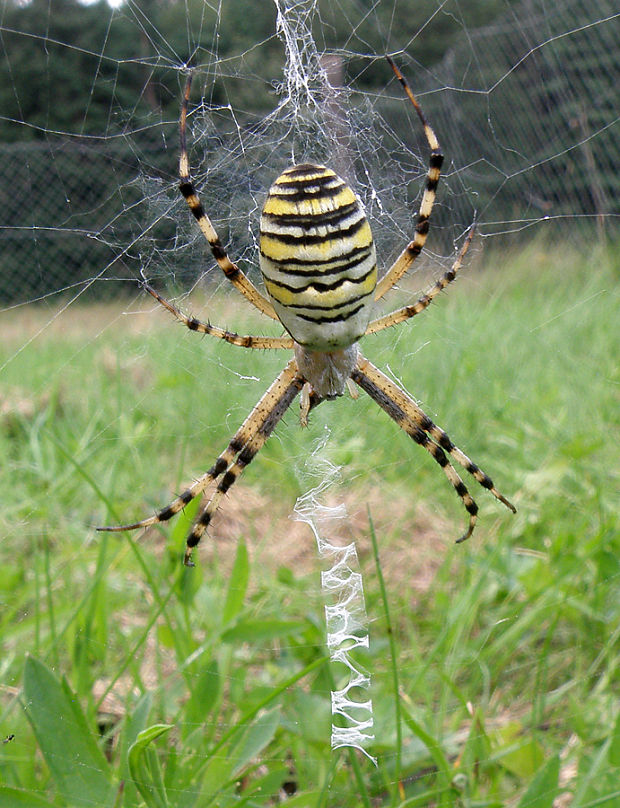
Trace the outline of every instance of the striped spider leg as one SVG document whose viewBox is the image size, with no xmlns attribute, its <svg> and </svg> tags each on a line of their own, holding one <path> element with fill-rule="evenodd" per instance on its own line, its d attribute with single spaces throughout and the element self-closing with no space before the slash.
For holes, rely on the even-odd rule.
<svg viewBox="0 0 620 808">
<path fill-rule="evenodd" d="M 409 395 L 360 354 L 351 377 L 415 442 L 427 450 L 441 467 L 463 503 L 469 515 L 469 526 L 465 533 L 458 539 L 457 544 L 471 537 L 477 518 L 478 507 L 462 480 L 449 461 L 446 453 L 459 463 L 480 485 L 488 490 L 501 502 L 515 514 L 516 509 L 495 487 L 490 477 L 468 458 L 452 441 L 447 434 L 430 419 L 418 406 Z"/>
<path fill-rule="evenodd" d="M 475 227 L 472 226 L 460 251 L 451 267 L 440 277 L 432 285 L 415 303 L 400 308 L 370 322 L 365 333 L 372 334 L 405 321 L 425 310 L 433 301 L 456 277 L 473 238 Z"/>
<path fill-rule="evenodd" d="M 187 80 L 181 108 L 180 125 L 180 148 L 179 171 L 180 181 L 179 188 L 210 247 L 214 258 L 225 276 L 246 299 L 264 314 L 273 319 L 278 319 L 271 304 L 252 283 L 237 265 L 231 261 L 201 203 L 190 176 L 190 167 L 187 148 L 186 133 L 186 126 L 188 107 L 192 81 L 192 73 L 190 72 Z"/>
<path fill-rule="evenodd" d="M 375 300 L 379 300 L 406 273 L 423 249 L 427 239 L 430 217 L 436 196 L 436 191 L 444 158 L 436 135 L 425 116 L 419 103 L 413 94 L 406 80 L 390 56 L 388 55 L 387 60 L 409 99 L 413 105 L 423 128 L 426 139 L 431 150 L 425 188 L 422 198 L 417 218 L 414 237 L 382 278 L 378 281 L 375 293 Z"/>
<path fill-rule="evenodd" d="M 430 218 L 436 195 L 443 158 L 439 142 L 436 135 L 404 77 L 391 58 L 387 56 L 388 61 L 406 94 L 413 105 L 422 124 L 426 139 L 430 149 L 430 157 L 425 187 L 416 222 L 414 239 L 409 243 L 378 283 L 375 292 L 375 300 L 379 300 L 384 294 L 392 288 L 409 269 L 425 245 L 429 227 Z M 451 268 L 431 286 L 429 290 L 413 304 L 401 308 L 370 322 L 366 331 L 366 335 L 374 333 L 404 321 L 426 309 L 439 293 L 454 280 L 473 238 L 475 226 L 472 226 L 461 250 Z"/>
<path fill-rule="evenodd" d="M 452 457 L 485 488 L 515 514 L 516 509 L 495 487 L 490 477 L 475 464 L 457 447 L 443 430 L 435 425 L 417 405 L 413 399 L 360 354 L 351 377 L 417 443 L 427 450 L 441 467 L 463 503 L 470 516 L 468 529 L 457 541 L 462 542 L 471 536 L 476 522 L 478 507 L 461 479 L 448 460 L 446 453 Z M 431 152 L 425 187 L 415 227 L 415 236 L 377 284 L 375 300 L 379 299 L 396 284 L 409 269 L 424 247 L 429 228 L 430 215 L 434 204 L 443 158 L 439 142 L 406 80 L 389 55 L 388 61 L 419 117 Z M 453 265 L 414 303 L 400 308 L 370 322 L 365 333 L 369 335 L 398 324 L 424 311 L 433 301 L 456 277 L 473 238 L 475 228 L 473 224 Z"/>
<path fill-rule="evenodd" d="M 188 566 L 192 566 L 191 553 L 205 532 L 222 498 L 262 447 L 294 399 L 301 390 L 305 380 L 299 374 L 294 357 L 288 363 L 257 404 L 230 441 L 225 451 L 220 454 L 211 468 L 185 489 L 175 500 L 152 516 L 128 525 L 98 527 L 100 531 L 116 532 L 144 528 L 167 521 L 182 510 L 193 499 L 204 494 L 210 486 L 217 483 L 216 487 L 206 505 L 202 507 L 187 538 L 187 545 L 184 562 Z"/>
<path fill-rule="evenodd" d="M 145 282 L 143 286 L 146 291 L 165 308 L 180 322 L 192 331 L 216 337 L 236 346 L 257 349 L 291 349 L 294 341 L 289 337 L 271 337 L 248 335 L 242 335 L 186 315 L 179 309 L 158 293 L 155 289 Z"/>
<path fill-rule="evenodd" d="M 186 564 L 191 564 L 191 552 L 201 539 L 225 494 L 260 450 L 297 395 L 301 391 L 301 423 L 307 423 L 308 412 L 324 400 L 336 398 L 355 385 L 365 391 L 411 438 L 433 456 L 469 512 L 469 526 L 459 541 L 467 539 L 474 529 L 478 507 L 448 458 L 456 462 L 512 512 L 515 508 L 495 487 L 493 483 L 416 404 L 413 399 L 359 353 L 358 339 L 409 319 L 424 310 L 456 276 L 473 237 L 473 227 L 451 268 L 415 303 L 371 320 L 374 304 L 402 278 L 425 245 L 443 157 L 435 134 L 399 70 L 388 56 L 391 65 L 421 121 L 431 153 L 425 188 L 416 221 L 414 238 L 378 283 L 375 244 L 361 201 L 350 187 L 328 167 L 307 163 L 289 167 L 272 183 L 260 219 L 260 267 L 269 299 L 263 296 L 226 254 L 190 180 L 185 133 L 190 84 L 188 79 L 182 103 L 180 126 L 181 137 L 180 188 L 226 278 L 262 313 L 281 322 L 289 337 L 263 337 L 238 334 L 187 316 L 146 283 L 144 288 L 185 327 L 244 348 L 293 348 L 294 356 L 278 376 L 211 467 L 157 514 L 129 525 L 98 528 L 115 531 L 143 528 L 169 520 L 194 498 L 212 492 L 197 517 L 187 539 Z"/>
</svg>

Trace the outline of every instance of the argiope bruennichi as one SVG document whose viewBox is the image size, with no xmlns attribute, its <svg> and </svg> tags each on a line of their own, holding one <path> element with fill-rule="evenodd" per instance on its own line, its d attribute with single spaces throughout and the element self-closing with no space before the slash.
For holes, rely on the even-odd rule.
<svg viewBox="0 0 620 808">
<path fill-rule="evenodd" d="M 191 565 L 191 551 L 202 538 L 222 498 L 260 450 L 297 395 L 301 392 L 301 422 L 305 426 L 310 410 L 324 400 L 340 396 L 348 386 L 355 395 L 357 384 L 417 443 L 425 449 L 441 467 L 470 515 L 467 530 L 457 541 L 465 540 L 473 533 L 478 508 L 447 454 L 514 513 L 516 508 L 496 489 L 492 482 L 415 403 L 410 396 L 373 365 L 359 351 L 357 340 L 421 313 L 456 276 L 473 235 L 473 227 L 452 267 L 416 302 L 373 320 L 373 303 L 381 299 L 408 270 L 425 245 L 443 158 L 437 138 L 399 69 L 388 56 L 389 63 L 420 118 L 431 153 L 425 188 L 415 226 L 415 235 L 383 277 L 377 282 L 376 254 L 370 227 L 359 198 L 330 168 L 312 164 L 296 165 L 284 171 L 271 186 L 260 219 L 260 266 L 269 299 L 264 296 L 228 256 L 202 206 L 191 180 L 186 141 L 186 121 L 192 76 L 186 83 L 180 119 L 180 190 L 210 246 L 214 258 L 228 280 L 263 314 L 281 323 L 290 337 L 242 336 L 185 315 L 147 284 L 146 290 L 188 328 L 246 348 L 293 349 L 294 354 L 212 466 L 163 510 L 134 524 L 98 528 L 109 531 L 134 530 L 168 520 L 212 484 L 216 487 L 196 518 L 187 540 L 185 563 Z"/>
</svg>

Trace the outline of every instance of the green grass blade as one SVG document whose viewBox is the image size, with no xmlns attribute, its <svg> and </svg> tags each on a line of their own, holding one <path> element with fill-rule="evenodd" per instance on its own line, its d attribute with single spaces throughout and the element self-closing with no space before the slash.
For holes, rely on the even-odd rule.
<svg viewBox="0 0 620 808">
<path fill-rule="evenodd" d="M 612 741 L 611 737 L 592 753 L 587 765 L 582 765 L 577 787 L 574 792 L 574 797 L 570 808 L 589 808 L 593 806 L 616 806 L 620 790 L 616 788 L 618 780 L 614 778 L 613 791 L 608 787 L 608 756 Z M 604 787 L 606 792 L 600 793 Z"/>
<path fill-rule="evenodd" d="M 28 793 L 19 789 L 5 786 L 0 786 L 0 808 L 54 808 L 53 804 L 34 794 Z"/>
<path fill-rule="evenodd" d="M 222 680 L 217 659 L 213 658 L 203 665 L 194 680 L 189 698 L 186 704 L 185 715 L 185 723 L 191 726 L 197 726 L 205 723 L 209 714 L 216 706 L 225 684 Z"/>
<path fill-rule="evenodd" d="M 150 747 L 151 743 L 172 729 L 172 725 L 156 724 L 140 732 L 128 752 L 128 762 L 131 775 L 134 784 L 144 799 L 148 808 L 168 808 L 169 804 L 167 797 L 160 765 L 156 752 Z"/>
<path fill-rule="evenodd" d="M 221 640 L 226 643 L 238 643 L 247 642 L 262 643 L 270 640 L 279 639 L 293 635 L 300 634 L 307 628 L 307 624 L 302 621 L 272 619 L 268 620 L 248 620 L 241 621 L 230 629 L 222 633 Z"/>
<path fill-rule="evenodd" d="M 246 594 L 249 577 L 249 564 L 247 548 L 245 542 L 240 540 L 237 547 L 237 551 L 234 564 L 230 578 L 223 613 L 223 625 L 225 626 L 235 619 L 241 611 Z"/>
<path fill-rule="evenodd" d="M 239 732 L 252 721 L 255 716 L 268 705 L 283 694 L 283 693 L 310 673 L 329 661 L 329 657 L 321 657 L 314 660 L 304 668 L 282 682 L 275 688 L 262 700 L 256 704 L 241 717 L 238 722 L 227 731 L 216 745 L 210 750 L 209 757 L 213 757 Z"/>
<path fill-rule="evenodd" d="M 236 757 L 235 763 L 232 772 L 233 777 L 239 775 L 253 759 L 257 758 L 260 753 L 272 740 L 280 723 L 280 706 L 278 705 L 273 709 L 266 712 L 250 725 L 232 754 Z"/>
<path fill-rule="evenodd" d="M 613 766 L 620 767 L 620 712 L 617 716 L 611 738 L 608 753 L 609 763 Z"/>
<path fill-rule="evenodd" d="M 26 713 L 32 725 L 40 748 L 59 792 L 67 803 L 76 808 L 80 806 L 91 808 L 93 804 L 101 806 L 110 805 L 114 799 L 109 766 L 81 709 L 74 694 L 65 681 L 60 682 L 45 665 L 33 657 L 28 657 L 24 668 L 24 696 Z"/>
<path fill-rule="evenodd" d="M 447 795 L 451 780 L 451 767 L 438 741 L 417 722 L 404 706 L 401 709 L 404 720 L 407 726 L 415 736 L 419 738 L 428 750 L 437 768 L 438 774 L 437 787 L 434 794 L 435 799 L 439 798 L 439 804 L 444 806 L 444 795 Z"/>
<path fill-rule="evenodd" d="M 135 742 L 140 732 L 146 729 L 149 716 L 153 702 L 153 697 L 151 693 L 147 692 L 140 698 L 126 718 L 122 729 L 119 747 L 120 768 L 119 773 L 119 778 L 124 784 L 123 804 L 130 806 L 138 804 L 139 798 L 135 788 L 131 782 L 131 774 L 129 766 L 129 750 Z"/>
<path fill-rule="evenodd" d="M 402 721 L 400 691 L 398 669 L 398 658 L 393 627 L 391 621 L 387 591 L 381 565 L 377 539 L 369 508 L 368 510 L 369 526 L 375 564 L 379 584 L 381 601 L 383 608 L 386 632 L 388 637 L 390 652 L 390 663 L 392 679 L 392 688 L 394 701 L 396 744 L 394 779 L 396 783 L 400 782 L 402 765 Z"/>
<path fill-rule="evenodd" d="M 560 763 L 559 756 L 554 755 L 537 771 L 530 785 L 525 792 L 518 804 L 518 808 L 552 808 L 554 800 L 557 795 Z"/>
</svg>

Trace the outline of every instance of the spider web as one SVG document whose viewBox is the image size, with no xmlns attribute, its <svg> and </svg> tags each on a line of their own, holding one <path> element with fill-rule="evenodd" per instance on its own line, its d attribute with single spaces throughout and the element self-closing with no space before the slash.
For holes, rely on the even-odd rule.
<svg viewBox="0 0 620 808">
<path fill-rule="evenodd" d="M 343 526 L 348 520 L 346 505 L 341 502 L 337 506 L 325 504 L 326 493 L 338 483 L 339 469 L 332 464 L 325 454 L 330 435 L 328 429 L 319 441 L 306 462 L 301 474 L 303 486 L 311 485 L 297 500 L 295 507 L 296 518 L 308 525 L 314 535 L 319 556 L 326 563 L 326 568 L 321 574 L 321 586 L 325 598 L 326 642 L 332 662 L 344 666 L 347 673 L 343 687 L 331 690 L 332 716 L 331 749 L 346 747 L 357 748 L 376 764 L 376 760 L 367 750 L 368 742 L 374 741 L 372 699 L 358 697 L 360 692 L 367 691 L 370 686 L 370 678 L 351 654 L 357 649 L 368 649 L 369 642 L 362 576 L 360 572 L 355 543 L 343 544 Z"/>
<path fill-rule="evenodd" d="M 135 6 L 122 7 L 153 55 L 142 58 L 142 97 L 154 93 L 159 73 L 167 83 L 159 98 L 160 112 L 137 115 L 139 97 L 124 105 L 113 95 L 103 131 L 84 136 L 101 82 L 122 82 L 126 63 L 113 59 L 114 78 L 104 71 L 110 46 L 105 40 L 93 56 L 87 105 L 63 131 L 44 127 L 52 108 L 55 54 L 80 47 L 50 37 L 42 20 L 30 30 L 4 29 L 5 64 L 10 86 L 4 120 L 8 138 L 3 183 L 20 190 L 5 205 L 3 231 L 7 256 L 0 293 L 10 306 L 52 297 L 115 294 L 143 272 L 151 279 L 186 286 L 209 273 L 209 284 L 221 279 L 205 259 L 204 247 L 176 192 L 178 98 L 189 61 L 197 69 L 189 138 L 194 176 L 219 232 L 243 266 L 255 267 L 257 223 L 264 196 L 273 178 L 292 162 L 319 161 L 334 166 L 364 199 L 384 269 L 411 236 L 411 211 L 419 196 L 428 158 L 419 127 L 383 59 L 383 52 L 395 53 L 439 135 L 447 159 L 440 197 L 435 208 L 429 258 L 448 260 L 455 244 L 476 217 L 480 238 L 522 233 L 526 229 L 549 233 L 556 223 L 577 243 L 591 229 L 613 234 L 618 214 L 616 111 L 612 78 L 618 68 L 614 34 L 617 18 L 612 3 L 598 4 L 595 11 L 579 0 L 564 0 L 550 15 L 543 4 L 499 5 L 493 24 L 472 26 L 464 9 L 446 2 L 432 6 L 412 32 L 399 30 L 377 3 L 364 11 L 354 3 L 330 4 L 330 11 L 311 1 L 274 4 L 273 30 L 249 50 L 220 56 L 217 37 L 235 8 L 205 6 L 203 16 L 188 15 L 185 43 L 165 38 Z M 29 117 L 20 100 L 20 46 L 31 39 L 48 52 L 45 111 Z M 431 65 L 415 62 L 416 45 L 440 33 L 451 22 L 447 51 Z M 112 35 L 116 12 L 111 11 L 108 35 Z M 38 200 L 26 212 L 21 200 Z M 260 110 L 247 109 L 253 96 Z M 394 1 L 392 17 L 402 8 Z"/>
<path fill-rule="evenodd" d="M 149 357 L 127 337 L 177 326 L 158 314 L 140 288 L 141 277 L 205 320 L 215 308 L 214 322 L 242 332 L 279 334 L 277 326 L 246 319 L 244 304 L 215 267 L 178 191 L 178 107 L 189 64 L 195 70 L 188 129 L 192 177 L 229 254 L 260 285 L 257 263 L 258 218 L 271 181 L 292 162 L 322 162 L 335 168 L 360 194 L 371 222 L 383 271 L 412 237 L 412 214 L 421 199 L 429 152 L 416 117 L 385 62 L 384 53 L 393 54 L 436 130 L 446 159 L 427 246 L 410 279 L 415 290 L 449 267 L 473 220 L 477 223 L 475 250 L 519 246 L 532 237 L 575 245 L 618 238 L 620 157 L 616 94 L 618 14 L 614 3 L 561 0 L 551 7 L 541 0 L 471 4 L 451 0 L 413 5 L 407 0 L 360 1 L 274 0 L 266 23 L 252 18 L 254 4 L 221 2 L 174 4 L 156 20 L 149 6 L 127 1 L 114 9 L 99 3 L 88 8 L 107 21 L 100 39 L 78 39 L 56 24 L 66 11 L 65 4 L 5 3 L 0 24 L 4 71 L 0 230 L 4 246 L 0 279 L 0 331 L 6 346 L 0 357 L 0 414 L 37 419 L 82 353 L 95 346 L 110 378 L 109 388 L 133 413 L 142 412 L 158 440 L 178 440 L 178 434 L 157 433 L 149 403 L 156 385 L 139 369 Z M 198 383 L 207 374 L 227 404 L 214 421 L 203 401 L 190 405 L 180 417 L 184 446 L 176 468 L 141 476 L 137 457 L 132 475 L 141 482 L 138 498 L 164 504 L 173 485 L 193 472 L 182 453 L 203 440 L 222 448 L 283 360 L 260 354 L 244 365 L 222 348 L 198 360 L 195 336 L 176 330 L 175 364 Z M 9 554 L 25 534 L 35 547 L 41 539 L 28 520 L 43 507 L 29 502 L 55 481 L 52 466 L 41 481 L 32 482 L 17 522 L 6 509 L 1 522 Z M 120 448 L 133 439 L 121 414 L 84 435 L 79 447 L 94 458 L 82 468 L 102 475 L 96 457 L 102 447 Z M 283 448 L 270 462 L 301 469 L 311 446 L 293 416 L 270 441 Z M 74 338 L 80 336 L 60 366 L 45 350 L 49 339 Z M 107 341 L 118 332 L 127 347 L 126 365 L 108 354 Z M 92 495 L 86 483 L 66 483 L 76 503 Z M 42 74 L 32 75 L 27 66 L 32 42 L 41 58 Z M 339 459 L 359 451 L 359 441 L 337 451 Z M 74 56 L 74 75 L 64 73 L 65 54 Z M 131 401 L 118 391 L 123 384 L 137 388 Z M 449 337 L 431 334 L 439 352 Z M 162 366 L 160 376 L 174 385 L 173 373 Z M 231 45 L 231 27 L 246 33 Z M 317 428 L 330 417 L 318 409 Z M 14 467 L 4 467 L 11 488 Z M 71 95 L 87 101 L 72 108 Z M 94 117 L 104 97 L 104 116 Z M 421 347 L 408 348 L 406 362 Z"/>
</svg>

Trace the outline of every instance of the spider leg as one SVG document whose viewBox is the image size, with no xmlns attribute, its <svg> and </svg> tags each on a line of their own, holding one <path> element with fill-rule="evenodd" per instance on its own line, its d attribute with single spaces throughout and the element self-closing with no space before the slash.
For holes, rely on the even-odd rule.
<svg viewBox="0 0 620 808">
<path fill-rule="evenodd" d="M 152 516 L 131 524 L 99 527 L 98 531 L 116 532 L 143 528 L 169 520 L 194 498 L 202 494 L 209 485 L 221 477 L 220 484 L 224 493 L 240 473 L 239 470 L 232 479 L 228 474 L 237 456 L 242 466 L 246 465 L 261 447 L 301 388 L 304 380 L 299 376 L 296 361 L 292 358 L 254 408 L 233 437 L 225 451 L 220 454 L 212 467 L 183 491 L 173 502 Z M 257 435 L 265 436 L 248 460 L 246 449 Z"/>
<path fill-rule="evenodd" d="M 184 562 L 187 566 L 193 566 L 191 558 L 192 549 L 198 544 L 206 531 L 222 499 L 263 446 L 299 392 L 304 383 L 303 377 L 296 373 L 271 405 L 266 417 L 256 426 L 251 437 L 245 442 L 235 461 L 231 463 L 221 478 L 215 490 L 208 503 L 201 509 L 187 538 L 187 546 Z"/>
<path fill-rule="evenodd" d="M 450 269 L 443 274 L 414 304 L 406 306 L 370 322 L 365 333 L 366 335 L 371 334 L 400 323 L 424 311 L 440 293 L 444 289 L 454 280 L 472 241 L 475 227 L 473 225 L 469 232 L 464 244 Z"/>
<path fill-rule="evenodd" d="M 145 290 L 153 297 L 177 319 L 189 329 L 196 332 L 211 335 L 237 346 L 258 349 L 277 349 L 293 347 L 293 340 L 289 337 L 270 337 L 246 335 L 240 335 L 211 324 L 186 315 L 175 306 L 163 297 L 147 283 L 143 283 Z"/>
<path fill-rule="evenodd" d="M 416 222 L 414 239 L 410 242 L 385 275 L 378 282 L 375 292 L 375 300 L 379 299 L 394 286 L 410 267 L 422 250 L 425 244 L 429 228 L 429 220 L 436 196 L 436 190 L 443 161 L 443 157 L 438 140 L 423 112 L 420 105 L 402 74 L 391 58 L 387 56 L 388 61 L 405 92 L 415 109 L 424 129 L 425 136 L 431 151 L 425 189 L 422 198 Z"/>
<path fill-rule="evenodd" d="M 202 205 L 191 179 L 186 136 L 186 123 L 192 77 L 191 72 L 188 76 L 182 103 L 180 121 L 180 152 L 179 169 L 180 183 L 179 188 L 209 245 L 214 258 L 226 277 L 244 296 L 251 303 L 264 314 L 273 319 L 278 319 L 272 305 L 252 283 L 236 264 L 231 261 Z"/>
<path fill-rule="evenodd" d="M 461 542 L 470 537 L 475 526 L 478 507 L 458 474 L 452 466 L 446 454 L 448 454 L 468 471 L 480 485 L 488 490 L 511 511 L 516 512 L 514 507 L 494 486 L 490 477 L 477 466 L 456 446 L 442 429 L 436 426 L 405 392 L 361 355 L 351 377 L 419 445 L 423 446 L 443 469 L 448 479 L 461 499 L 470 516 L 468 530 L 456 541 Z"/>
</svg>

